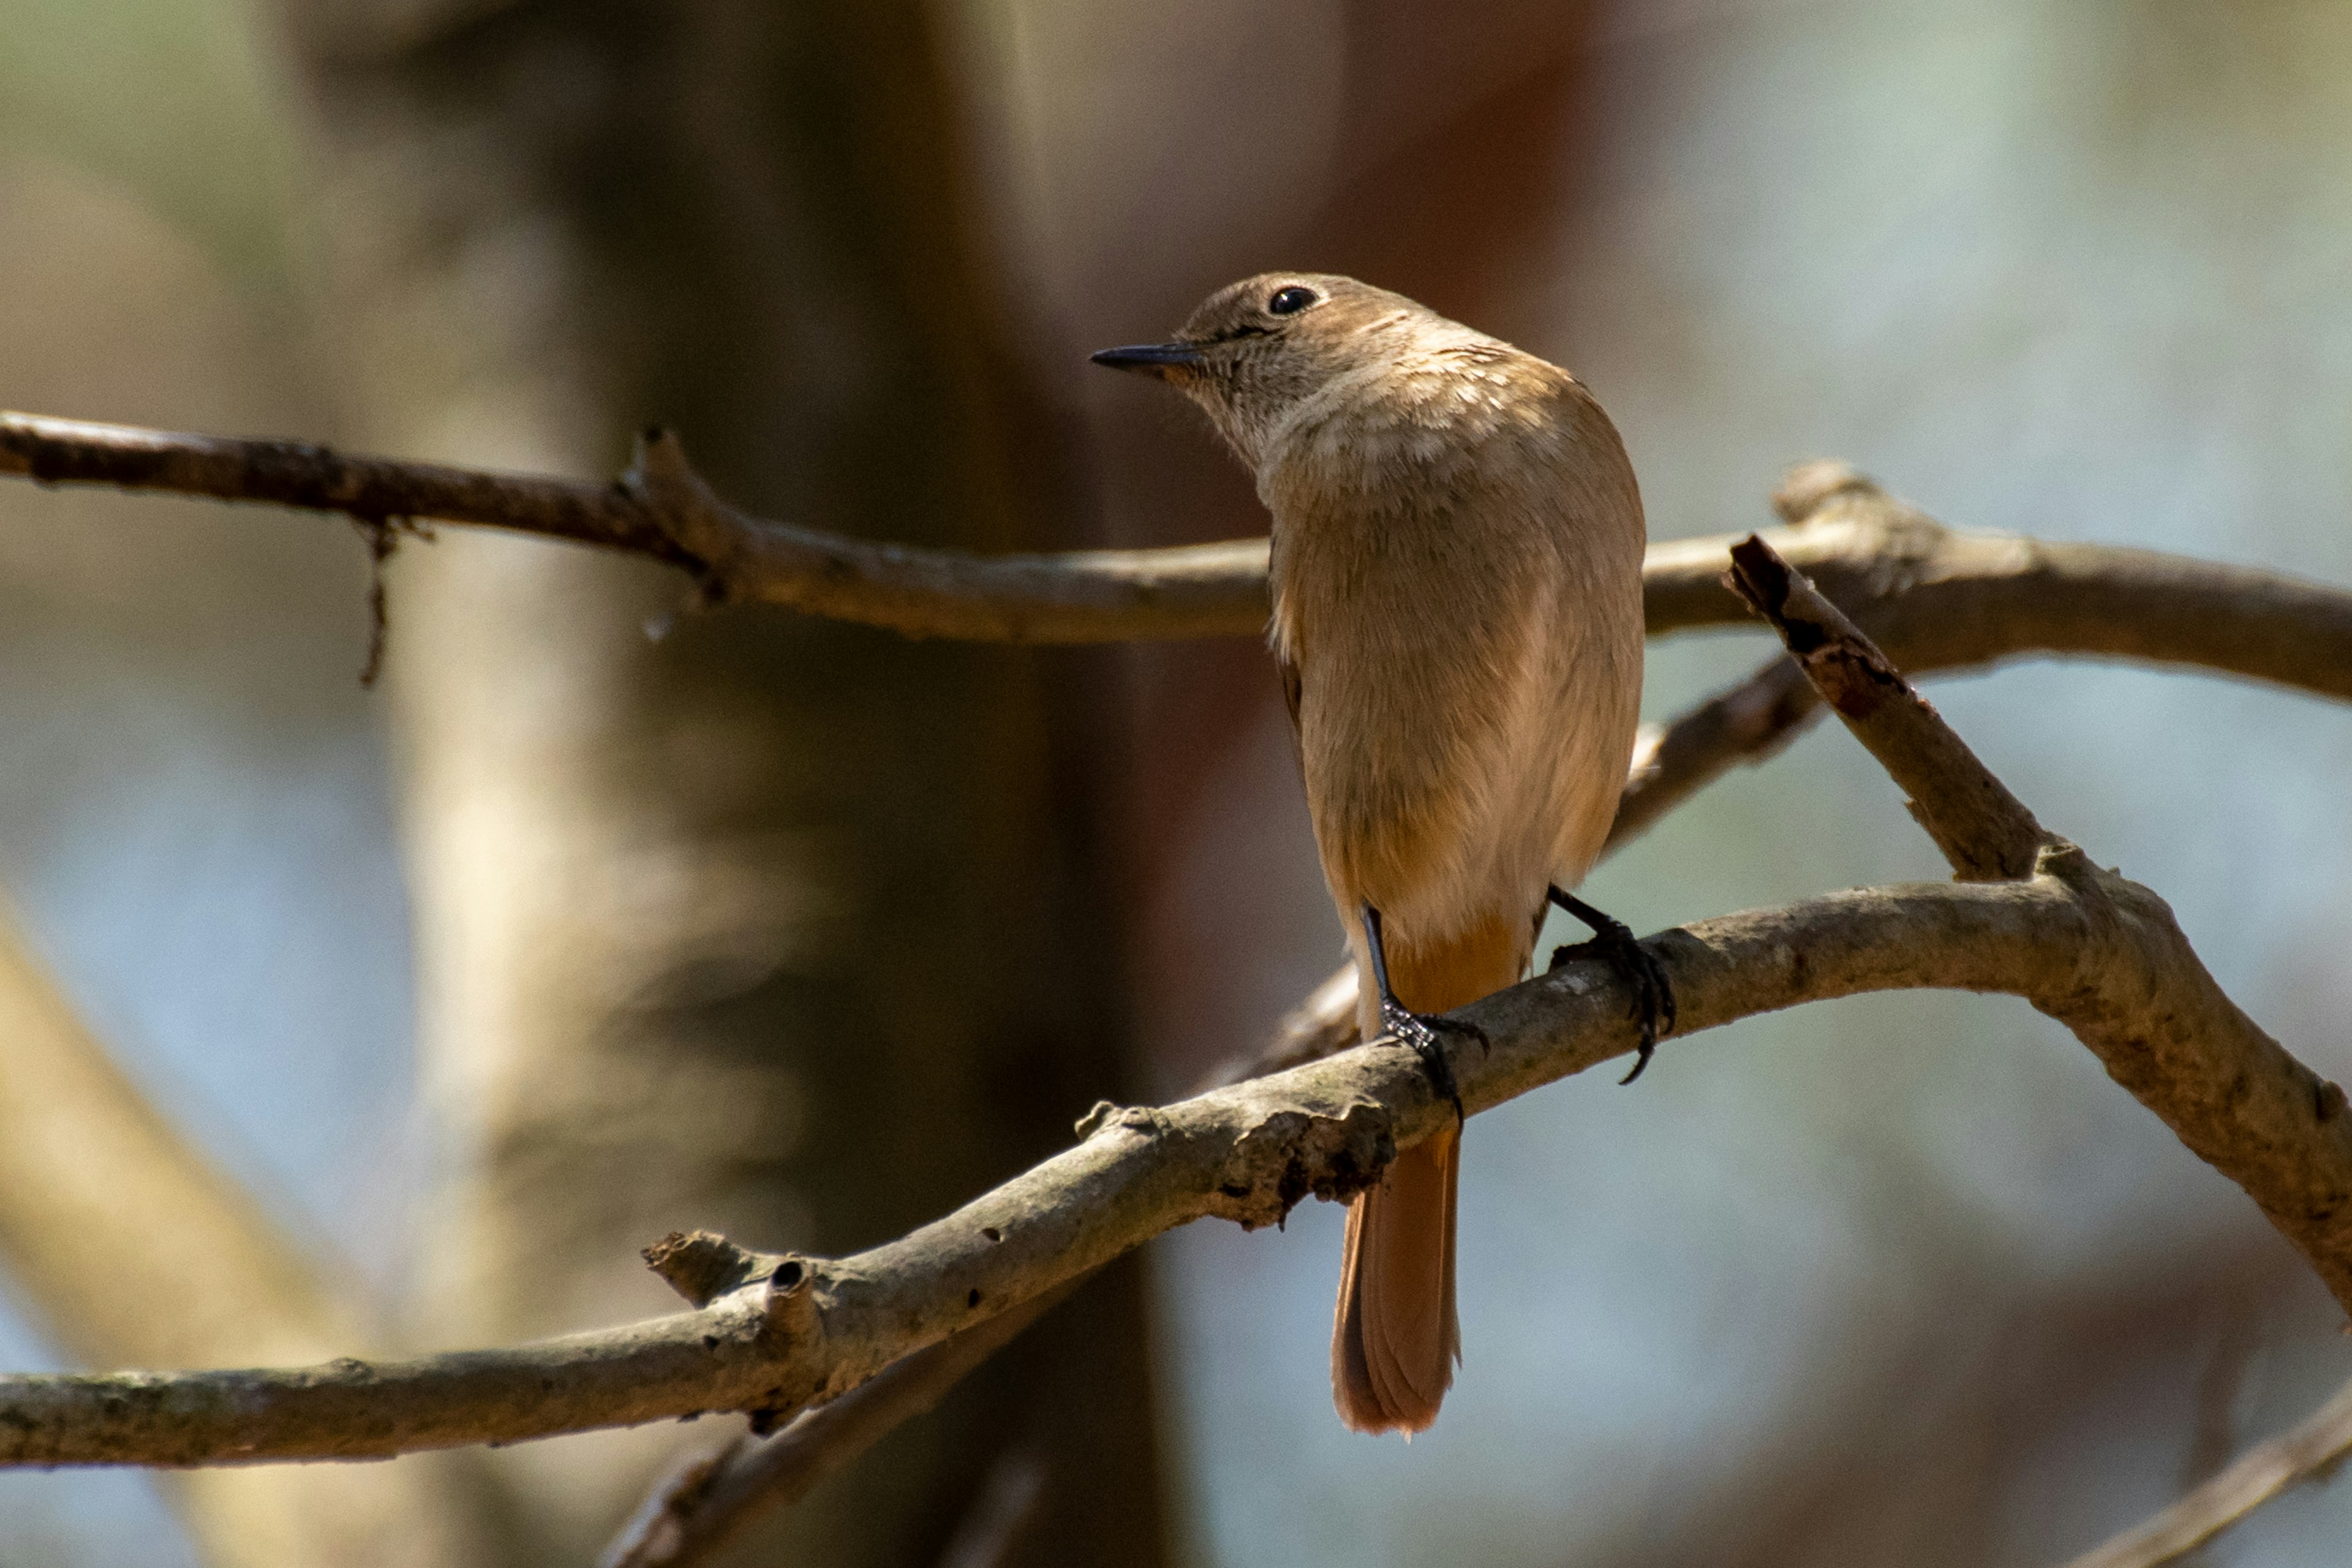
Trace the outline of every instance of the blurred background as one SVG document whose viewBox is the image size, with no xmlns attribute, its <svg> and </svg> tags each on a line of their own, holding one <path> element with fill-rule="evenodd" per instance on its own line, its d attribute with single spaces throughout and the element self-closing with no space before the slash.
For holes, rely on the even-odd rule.
<svg viewBox="0 0 2352 1568">
<path fill-rule="evenodd" d="M 1956 526 L 2147 545 L 2352 584 L 2352 11 L 2316 1 L 1777 0 L 783 3 L 740 0 L 12 0 L 0 27 L 0 406 L 602 479 L 646 421 L 673 423 L 720 491 L 751 509 L 872 536 L 990 549 L 1181 542 L 1263 531 L 1246 480 L 1175 397 L 1086 367 L 1086 350 L 1162 334 L 1214 286 L 1275 266 L 1354 271 L 1573 367 L 1618 419 L 1660 538 L 1756 526 L 1785 464 L 1842 456 Z M 1252 643 L 1044 651 L 918 644 L 759 609 L 698 616 L 674 577 L 583 551 L 450 531 L 393 559 L 388 675 L 366 689 L 368 551 L 331 520 L 0 485 L 0 876 L 21 932 L 125 1075 L 293 1259 L 310 1313 L 182 1310 L 241 1281 L 216 1258 L 122 1312 L 116 1252 L 61 1253 L 28 1186 L 0 1183 L 0 1362 L 17 1368 L 213 1363 L 502 1342 L 667 1310 L 635 1248 L 674 1227 L 838 1254 L 897 1235 L 1057 1147 L 1092 1100 L 1172 1095 L 1265 1032 L 1339 957 L 1271 671 Z M 1669 1045 L 1638 1087 L 1578 1079 L 1485 1116 L 1466 1144 L 1460 1268 L 1466 1363 L 1441 1425 L 1410 1446 L 1349 1436 L 1329 1413 L 1325 1355 L 1341 1213 L 1310 1204 L 1279 1234 L 1195 1226 L 1119 1268 L 730 1560 L 933 1563 L 1008 1456 L 1046 1477 L 1018 1563 L 1609 1565 L 2053 1564 L 2147 1513 L 2352 1375 L 2333 1303 L 2248 1204 L 2021 1002 L 1912 994 L 1815 1007 Z M 2161 892 L 2237 1001 L 2323 1075 L 2352 1074 L 2352 711 L 2242 683 L 2088 664 L 2032 664 L 1935 688 L 1938 704 L 2042 819 Z M 0 1474 L 0 1562 L 583 1563 L 701 1425 L 358 1467 L 198 1477 Z M 1833 888 L 1943 873 L 1885 776 L 1833 727 L 1721 784 L 1599 871 L 1587 895 L 1642 930 Z M 2311 1488 L 2263 1511 L 2203 1562 L 2340 1563 L 2352 1494 Z M 1764 644 L 1735 635 L 1654 645 L 1646 710 L 1661 718 L 1753 666 Z M 131 1205 L 87 1246 L 142 1247 L 173 1218 Z M 121 1184 L 97 1152 L 68 1175 L 100 1194 Z"/>
</svg>

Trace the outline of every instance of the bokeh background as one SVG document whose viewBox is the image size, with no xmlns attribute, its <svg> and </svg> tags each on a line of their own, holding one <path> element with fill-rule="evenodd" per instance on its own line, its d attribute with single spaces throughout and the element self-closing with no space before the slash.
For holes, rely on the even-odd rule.
<svg viewBox="0 0 2352 1568">
<path fill-rule="evenodd" d="M 97 419 L 338 439 L 402 456 L 604 477 L 641 423 L 671 421 L 724 493 L 824 527 L 982 548 L 1171 542 L 1260 531 L 1247 483 L 1174 398 L 1085 367 L 1087 348 L 1159 335 L 1215 285 L 1273 266 L 1354 270 L 1574 367 L 1623 429 L 1659 538 L 1755 525 L 1785 464 L 1842 456 L 1954 525 L 2149 545 L 2352 584 L 2352 10 L 2283 0 L 1740 0 L 755 4 L 751 0 L 11 0 L 0 23 L 0 406 Z M 1051 652 L 922 646 L 760 610 L 695 616 L 675 579 L 576 550 L 450 532 L 392 562 L 389 676 L 365 689 L 367 550 L 331 520 L 0 486 L 0 877 L 24 934 L 135 1083 L 312 1258 L 385 1348 L 484 1343 L 665 1310 L 633 1249 L 673 1226 L 839 1252 L 894 1235 L 1055 1147 L 1091 1100 L 1171 1094 L 1266 1030 L 1339 957 L 1270 671 L 1246 643 Z M 1324 1358 L 1341 1215 L 1309 1205 L 1279 1234 L 1200 1226 L 1160 1241 L 735 1559 L 935 1562 L 1005 1454 L 1042 1464 L 1046 1500 L 1013 1560 L 1221 1564 L 2043 1564 L 2085 1549 L 2314 1406 L 2352 1370 L 2331 1302 L 2248 1205 L 2021 1003 L 1916 994 L 1808 1009 L 1673 1044 L 1635 1089 L 1579 1079 L 1484 1117 L 1466 1145 L 1461 1268 L 1467 1363 L 1440 1426 L 1409 1446 L 1350 1436 L 1329 1415 Z M 1937 687 L 1941 707 L 2043 819 L 2163 893 L 2232 995 L 2323 1075 L 2352 1074 L 2352 711 L 2242 683 L 2105 666 L 2037 663 Z M 0 1562 L 582 1562 L 705 1424 L 303 1476 L 0 1475 Z M 1588 896 L 1640 928 L 1940 868 L 1884 776 L 1833 727 L 1721 784 L 1601 869 Z M 11 1266 L 0 1361 L 29 1369 L 123 1360 L 70 1294 Z M 2204 1558 L 2249 1567 L 2343 1562 L 2352 1495 L 2312 1488 L 2269 1508 Z M 1654 644 L 1645 709 L 1662 717 L 1754 664 L 1757 637 Z M 199 1348 L 249 1360 L 229 1325 Z"/>
</svg>

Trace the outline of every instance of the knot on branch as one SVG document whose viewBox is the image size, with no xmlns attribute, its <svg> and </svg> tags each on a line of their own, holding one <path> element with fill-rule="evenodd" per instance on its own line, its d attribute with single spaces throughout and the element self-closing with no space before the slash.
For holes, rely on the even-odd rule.
<svg viewBox="0 0 2352 1568">
<path fill-rule="evenodd" d="M 790 1290 L 805 1287 L 811 1275 L 805 1260 L 792 1255 L 758 1252 L 743 1248 L 717 1233 L 699 1229 L 690 1233 L 673 1232 L 641 1251 L 647 1266 L 698 1310 L 718 1298 L 763 1278 L 776 1289 Z"/>
<path fill-rule="evenodd" d="M 2032 997 L 2033 1005 L 2079 1032 L 2091 1031 L 2118 1044 L 2119 1049 L 2101 1053 L 2111 1076 L 2129 1088 L 2141 1081 L 2132 1064 L 2162 1053 L 2166 1041 L 2188 1019 L 2234 1007 L 2203 969 L 2168 902 L 2153 890 L 2095 861 L 2081 847 L 2062 840 L 2047 846 L 2037 857 L 2034 873 L 2064 888 L 2067 910 L 2081 926 L 2063 986 Z"/>
<path fill-rule="evenodd" d="M 1874 626 L 1886 617 L 1887 605 L 1935 576 L 1952 552 L 1956 536 L 1943 524 L 1885 491 L 1876 481 L 1839 459 L 1800 464 L 1787 471 L 1771 500 L 1776 513 L 1820 542 L 1802 552 L 1803 563 L 1837 592 L 1853 598 L 1859 620 Z"/>
<path fill-rule="evenodd" d="M 631 464 L 618 479 L 621 489 L 643 504 L 656 528 L 688 558 L 688 566 L 708 605 L 724 605 L 731 596 L 745 546 L 745 526 L 692 467 L 676 433 L 659 426 L 640 432 Z"/>
<path fill-rule="evenodd" d="M 1307 1196 L 1344 1203 L 1375 1184 L 1398 1151 L 1388 1110 L 1368 1100 L 1349 1104 L 1337 1114 L 1280 1109 L 1268 1114 L 1238 1140 L 1225 1164 L 1209 1211 L 1251 1230 L 1283 1224 L 1291 1209 Z"/>
<path fill-rule="evenodd" d="M 1821 459 L 1797 464 L 1787 469 L 1769 498 L 1775 512 L 1790 524 L 1803 523 L 1835 499 L 1847 496 L 1885 498 L 1885 493 L 1874 480 L 1842 459 Z"/>
<path fill-rule="evenodd" d="M 1100 1100 L 1075 1124 L 1075 1131 L 1082 1142 L 1088 1140 L 1115 1128 L 1153 1137 L 1166 1129 L 1166 1120 L 1160 1111 L 1150 1107 L 1121 1107 L 1108 1100 Z"/>
</svg>

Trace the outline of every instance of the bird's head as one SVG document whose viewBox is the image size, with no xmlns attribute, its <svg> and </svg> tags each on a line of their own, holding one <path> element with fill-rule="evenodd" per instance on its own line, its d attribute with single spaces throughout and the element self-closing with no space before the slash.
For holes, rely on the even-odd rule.
<svg viewBox="0 0 2352 1568">
<path fill-rule="evenodd" d="M 1173 338 L 1164 342 L 1106 349 L 1092 355 L 1093 363 L 1166 380 L 1201 405 L 1245 461 L 1257 468 L 1271 455 L 1282 432 L 1302 411 L 1333 397 L 1376 396 L 1389 374 L 1442 339 L 1476 336 L 1403 297 L 1336 274 L 1269 272 L 1231 285 L 1208 297 Z"/>
</svg>

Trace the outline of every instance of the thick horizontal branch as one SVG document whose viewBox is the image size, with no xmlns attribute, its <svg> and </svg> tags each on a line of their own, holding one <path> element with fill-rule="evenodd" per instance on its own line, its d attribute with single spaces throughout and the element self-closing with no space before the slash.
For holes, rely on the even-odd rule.
<svg viewBox="0 0 2352 1568">
<path fill-rule="evenodd" d="M 898 1358 L 1032 1299 L 1171 1227 L 1210 1215 L 1254 1226 L 1276 1222 L 1305 1196 L 1346 1197 L 1373 1180 L 1389 1158 L 1448 1121 L 1412 1051 L 1382 1044 L 1158 1110 L 1100 1108 L 1078 1145 L 905 1238 L 845 1259 L 789 1258 L 693 1312 L 523 1347 L 374 1364 L 348 1361 L 299 1370 L 0 1378 L 0 1463 L 196 1465 L 279 1459 L 367 1458 L 464 1443 L 511 1441 L 719 1410 L 748 1410 L 772 1419 L 846 1392 Z M 2062 1020 L 2133 1037 L 2210 1027 L 2219 999 L 2155 897 L 2067 852 L 2022 882 L 1893 886 L 1713 920 L 1651 939 L 1673 980 L 1685 1035 L 1780 1007 L 1869 991 L 1931 987 L 2020 994 Z M 2274 1219 L 2306 1208 L 2315 1143 L 2349 1169 L 2340 1098 L 2266 1040 L 2267 1058 L 2243 1059 L 2252 1042 L 2235 1037 L 2204 1079 L 2171 1086 L 2191 1146 L 2243 1138 L 2269 1153 L 2233 1163 Z M 1493 1043 L 1455 1061 L 1465 1101 L 1476 1112 L 1631 1050 L 1635 1042 L 1615 972 L 1596 962 L 1572 964 L 1465 1009 Z M 2352 1281 L 2346 1248 L 2331 1232 L 2330 1284 Z"/>
<path fill-rule="evenodd" d="M 1775 494 L 1775 508 L 1794 525 L 1763 531 L 1762 539 L 1854 619 L 1903 669 L 1913 676 L 2037 654 L 2101 657 L 2195 667 L 2352 700 L 2352 593 L 2274 574 L 2143 550 L 1955 531 L 1895 499 L 1848 466 L 1832 460 L 1792 469 Z M 1733 535 L 1654 545 L 1645 566 L 1645 604 L 1650 632 L 1744 623 L 1747 610 L 1721 578 Z"/>
<path fill-rule="evenodd" d="M 0 413 L 0 474 L 334 511 L 373 524 L 402 518 L 492 527 L 644 553 L 690 571 L 715 598 L 764 602 L 917 636 L 1024 642 L 1072 643 L 1260 634 L 1266 619 L 1267 543 L 1261 539 L 1164 549 L 990 556 L 871 542 L 743 513 L 719 500 L 689 470 L 675 438 L 654 432 L 629 472 L 609 486 L 353 457 L 310 443 L 215 437 Z M 1766 535 L 1788 561 L 1815 579 L 1913 673 L 2035 652 L 2103 656 L 2192 665 L 2352 698 L 2352 595 L 2271 574 L 2147 552 L 1954 531 L 1902 505 L 1841 464 L 1814 464 L 1791 475 L 1777 502 L 1796 525 Z M 1718 581 L 1730 535 L 1654 545 L 1644 572 L 1651 633 L 1746 623 L 1745 607 Z M 1899 625 L 1874 608 L 1903 605 Z"/>
</svg>

